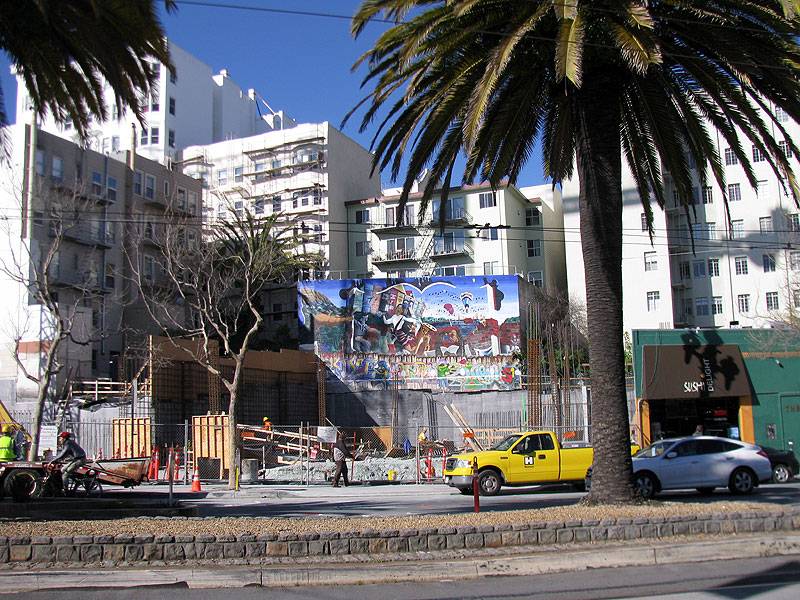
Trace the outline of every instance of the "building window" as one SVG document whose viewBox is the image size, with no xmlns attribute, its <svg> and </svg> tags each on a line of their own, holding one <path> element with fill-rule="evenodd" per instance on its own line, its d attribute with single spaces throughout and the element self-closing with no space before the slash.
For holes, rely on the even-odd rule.
<svg viewBox="0 0 800 600">
<path fill-rule="evenodd" d="M 775 272 L 776 268 L 776 263 L 774 254 L 764 254 L 762 257 L 763 268 L 764 272 Z"/>
<path fill-rule="evenodd" d="M 755 145 L 753 145 L 752 150 L 753 162 L 762 162 L 766 160 L 764 152 L 759 148 Z"/>
<path fill-rule="evenodd" d="M 434 269 L 434 276 L 462 276 L 466 275 L 466 266 L 457 266 L 441 267 Z"/>
<path fill-rule="evenodd" d="M 732 148 L 726 148 L 724 152 L 725 164 L 729 166 L 738 164 L 738 158 Z"/>
<path fill-rule="evenodd" d="M 173 129 L 169 129 L 168 132 L 168 143 L 169 147 L 174 148 L 175 148 L 176 144 L 175 130 Z"/>
<path fill-rule="evenodd" d="M 197 192 L 189 191 L 188 194 L 188 209 L 190 213 L 195 214 L 197 207 L 197 203 L 198 197 Z"/>
<path fill-rule="evenodd" d="M 800 251 L 792 251 L 789 255 L 789 259 L 790 269 L 793 271 L 800 271 Z"/>
<path fill-rule="evenodd" d="M 719 266 L 719 258 L 709 258 L 707 261 L 708 273 L 709 277 L 717 277 L 720 275 Z"/>
<path fill-rule="evenodd" d="M 357 257 L 366 256 L 370 254 L 370 245 L 368 241 L 358 241 L 355 245 L 355 252 Z"/>
<path fill-rule="evenodd" d="M 53 155 L 52 159 L 52 163 L 51 176 L 53 180 L 61 182 L 63 178 L 63 160 L 61 157 Z"/>
<path fill-rule="evenodd" d="M 796 308 L 800 308 L 800 288 L 795 288 L 792 293 L 793 299 L 793 307 Z"/>
<path fill-rule="evenodd" d="M 92 180 L 91 191 L 93 195 L 97 196 L 101 196 L 103 192 L 103 175 L 99 172 L 92 172 Z"/>
<path fill-rule="evenodd" d="M 156 183 L 156 179 L 154 176 L 145 174 L 145 182 L 144 197 L 148 199 L 154 199 L 155 195 Z"/>
<path fill-rule="evenodd" d="M 698 261 L 693 261 L 693 274 L 694 278 L 702 278 L 706 276 L 706 265 L 705 261 L 700 260 Z"/>
<path fill-rule="evenodd" d="M 744 275 L 748 274 L 748 258 L 745 256 L 740 256 L 734 258 L 735 266 L 735 275 Z"/>
<path fill-rule="evenodd" d="M 540 238 L 535 240 L 527 240 L 527 257 L 537 257 L 541 256 L 541 242 Z"/>
<path fill-rule="evenodd" d="M 527 280 L 532 283 L 533 283 L 535 287 L 542 288 L 543 286 L 543 271 L 530 271 L 527 275 Z"/>
<path fill-rule="evenodd" d="M 687 261 L 683 261 L 679 263 L 679 274 L 681 280 L 691 280 L 691 264 Z"/>
<path fill-rule="evenodd" d="M 151 144 L 158 144 L 159 142 L 159 128 L 157 127 L 152 127 L 150 131 L 150 140 Z"/>
<path fill-rule="evenodd" d="M 766 217 L 759 218 L 759 229 L 762 234 L 769 233 L 773 231 L 772 219 L 771 215 Z"/>
<path fill-rule="evenodd" d="M 779 310 L 779 303 L 778 292 L 766 292 L 766 304 L 767 310 Z"/>
<path fill-rule="evenodd" d="M 220 169 L 217 173 L 218 185 L 221 186 L 227 185 L 228 181 L 227 169 Z"/>
<path fill-rule="evenodd" d="M 660 291 L 647 291 L 647 308 L 648 312 L 653 312 L 657 311 L 659 307 L 660 295 Z"/>
<path fill-rule="evenodd" d="M 280 196 L 277 196 L 272 198 L 272 213 L 276 213 L 280 212 L 282 207 L 281 208 L 282 201 Z"/>
<path fill-rule="evenodd" d="M 701 190 L 702 198 L 702 202 L 707 205 L 713 203 L 713 191 L 712 187 L 708 186 L 703 186 Z"/>
<path fill-rule="evenodd" d="M 234 168 L 234 181 L 237 182 L 243 182 L 243 168 L 244 167 L 240 166 Z"/>
<path fill-rule="evenodd" d="M 142 195 L 143 175 L 142 171 L 136 171 L 133 175 L 133 190 L 134 194 L 141 196 Z"/>
<path fill-rule="evenodd" d="M 177 186 L 176 193 L 177 207 L 182 210 L 186 208 L 186 201 L 187 193 L 186 189 Z"/>
<path fill-rule="evenodd" d="M 731 239 L 742 239 L 744 236 L 744 220 L 731 220 Z"/>
<path fill-rule="evenodd" d="M 737 296 L 738 309 L 740 313 L 745 314 L 749 313 L 750 307 L 750 298 L 749 294 L 742 294 Z"/>
<path fill-rule="evenodd" d="M 491 227 L 489 228 L 485 228 L 480 231 L 479 237 L 484 240 L 491 241 L 499 239 L 499 233 L 497 227 Z"/>
<path fill-rule="evenodd" d="M 712 240 L 716 239 L 715 223 L 711 222 L 711 223 L 692 223 L 694 238 L 697 240 Z"/>
<path fill-rule="evenodd" d="M 641 231 L 648 231 L 648 224 L 647 217 L 646 213 L 641 213 Z"/>
<path fill-rule="evenodd" d="M 539 226 L 541 223 L 541 210 L 537 207 L 527 207 L 525 213 L 525 218 L 526 226 Z"/>
<path fill-rule="evenodd" d="M 148 130 L 146 127 L 142 127 L 140 134 L 140 145 L 147 145 L 148 143 L 149 136 L 148 135 Z"/>
<path fill-rule="evenodd" d="M 800 214 L 796 213 L 787 215 L 787 224 L 789 232 L 800 232 Z"/>
<path fill-rule="evenodd" d="M 699 297 L 695 299 L 695 307 L 697 316 L 709 316 L 709 306 L 707 297 Z"/>
<path fill-rule="evenodd" d="M 723 310 L 723 304 L 721 296 L 713 296 L 712 299 L 712 304 L 711 306 L 712 310 L 712 314 L 715 315 L 722 314 Z"/>
<path fill-rule="evenodd" d="M 491 261 L 489 262 L 484 262 L 484 275 L 490 275 L 499 274 L 499 261 Z"/>
<path fill-rule="evenodd" d="M 112 136 L 111 139 L 111 148 L 112 152 L 119 152 L 120 150 L 120 137 L 118 136 Z"/>
<path fill-rule="evenodd" d="M 170 194 L 170 181 L 167 179 L 164 180 L 163 193 L 165 198 L 168 198 Z"/>
<path fill-rule="evenodd" d="M 496 206 L 496 196 L 495 192 L 484 192 L 479 194 L 479 205 L 481 209 L 488 208 Z"/>
<path fill-rule="evenodd" d="M 37 175 L 41 176 L 45 176 L 46 172 L 45 154 L 43 150 L 37 148 L 35 155 L 35 168 Z"/>
<path fill-rule="evenodd" d="M 767 198 L 769 185 L 767 180 L 758 180 L 756 187 L 756 194 L 758 199 L 763 200 Z"/>
<path fill-rule="evenodd" d="M 360 210 L 356 210 L 355 215 L 355 224 L 370 224 L 370 218 L 369 209 L 362 209 Z"/>
<path fill-rule="evenodd" d="M 788 121 L 788 113 L 782 108 L 778 106 L 775 106 L 774 114 L 775 118 L 778 122 L 784 122 Z"/>
<path fill-rule="evenodd" d="M 168 102 L 168 106 L 169 114 L 174 115 L 176 114 L 176 101 L 174 97 L 170 97 Z"/>
<path fill-rule="evenodd" d="M 787 141 L 783 140 L 778 142 L 778 145 L 783 154 L 788 158 L 791 158 L 792 155 L 791 150 Z"/>
<path fill-rule="evenodd" d="M 732 183 L 727 186 L 728 193 L 728 197 L 729 201 L 733 202 L 737 201 L 741 201 L 741 188 L 739 183 Z"/>
<path fill-rule="evenodd" d="M 106 196 L 109 201 L 116 201 L 117 197 L 117 179 L 113 177 L 109 176 L 107 179 L 107 185 Z"/>
<path fill-rule="evenodd" d="M 654 271 L 658 270 L 658 265 L 657 256 L 655 251 L 644 252 L 644 271 Z"/>
<path fill-rule="evenodd" d="M 156 112 L 160 110 L 160 102 L 159 93 L 157 88 L 154 88 L 151 95 L 150 106 L 150 111 Z"/>
</svg>

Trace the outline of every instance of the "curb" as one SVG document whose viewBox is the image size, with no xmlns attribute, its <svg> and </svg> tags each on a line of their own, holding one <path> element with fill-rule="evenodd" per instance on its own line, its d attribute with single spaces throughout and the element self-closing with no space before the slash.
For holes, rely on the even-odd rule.
<svg viewBox="0 0 800 600">
<path fill-rule="evenodd" d="M 166 569 L 124 569 L 102 570 L 102 585 L 95 589 L 167 586 L 195 589 L 204 588 L 236 588 L 248 586 L 277 587 L 348 585 L 429 581 L 437 581 L 456 571 L 463 580 L 492 576 L 523 576 L 604 568 L 650 566 L 758 557 L 800 555 L 800 534 L 782 535 L 737 536 L 722 539 L 645 544 L 635 543 L 592 545 L 574 548 L 568 553 L 557 547 L 537 547 L 532 553 L 477 558 L 443 559 L 436 553 L 427 553 L 425 560 L 380 563 L 368 562 L 290 567 L 275 566 L 266 568 L 238 567 Z M 62 589 L 92 589 L 91 582 L 97 580 L 87 571 L 55 571 L 0 572 L 0 594 Z M 148 582 L 140 585 L 131 585 L 132 581 Z"/>
<path fill-rule="evenodd" d="M 663 517 L 590 519 L 580 520 L 394 530 L 365 529 L 361 531 L 308 533 L 291 532 L 230 535 L 170 535 L 164 534 L 130 535 L 0 537 L 0 570 L 40 568 L 69 568 L 80 566 L 88 568 L 192 566 L 199 564 L 215 566 L 220 564 L 260 566 L 282 560 L 293 561 L 307 559 L 315 563 L 327 560 L 340 562 L 359 561 L 361 555 L 382 555 L 388 561 L 394 553 L 414 557 L 422 553 L 455 551 L 461 554 L 486 549 L 559 546 L 561 552 L 587 543 L 635 541 L 642 543 L 700 535 L 733 535 L 771 533 L 783 535 L 800 529 L 800 507 L 769 512 L 739 512 Z"/>
</svg>

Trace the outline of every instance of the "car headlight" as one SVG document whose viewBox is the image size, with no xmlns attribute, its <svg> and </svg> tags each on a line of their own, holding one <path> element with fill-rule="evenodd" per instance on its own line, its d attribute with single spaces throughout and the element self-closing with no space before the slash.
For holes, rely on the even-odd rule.
<svg viewBox="0 0 800 600">
<path fill-rule="evenodd" d="M 463 459 L 457 459 L 455 463 L 454 468 L 459 469 L 465 468 L 469 468 L 471 465 L 470 461 Z"/>
</svg>

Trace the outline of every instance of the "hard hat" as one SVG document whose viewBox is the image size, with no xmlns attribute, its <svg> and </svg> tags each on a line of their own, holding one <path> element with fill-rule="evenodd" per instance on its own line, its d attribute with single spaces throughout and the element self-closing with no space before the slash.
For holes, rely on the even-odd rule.
<svg viewBox="0 0 800 600">
<path fill-rule="evenodd" d="M 70 437 L 71 437 L 71 433 L 67 431 L 64 431 L 59 434 L 59 438 L 66 439 Z"/>
<path fill-rule="evenodd" d="M 11 425 L 7 424 L 3 424 L 2 427 L 1 432 L 4 434 L 10 433 L 11 431 Z"/>
</svg>

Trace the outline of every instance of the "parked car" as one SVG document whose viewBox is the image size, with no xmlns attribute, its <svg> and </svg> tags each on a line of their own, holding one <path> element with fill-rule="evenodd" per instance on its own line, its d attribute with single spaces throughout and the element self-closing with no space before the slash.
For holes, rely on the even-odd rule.
<svg viewBox="0 0 800 600">
<path fill-rule="evenodd" d="M 782 450 L 770 447 L 761 446 L 762 450 L 768 455 L 772 469 L 772 481 L 776 483 L 786 483 L 800 472 L 800 465 L 793 451 L 789 450 Z"/>
<path fill-rule="evenodd" d="M 771 481 L 773 474 L 769 459 L 765 451 L 755 445 L 731 439 L 708 436 L 694 436 L 690 437 L 661 440 L 642 450 L 633 457 L 634 484 L 642 497 L 649 498 L 663 490 L 694 488 L 704 494 L 708 494 L 718 487 L 727 487 L 733 494 L 749 494 L 761 483 Z"/>
</svg>

